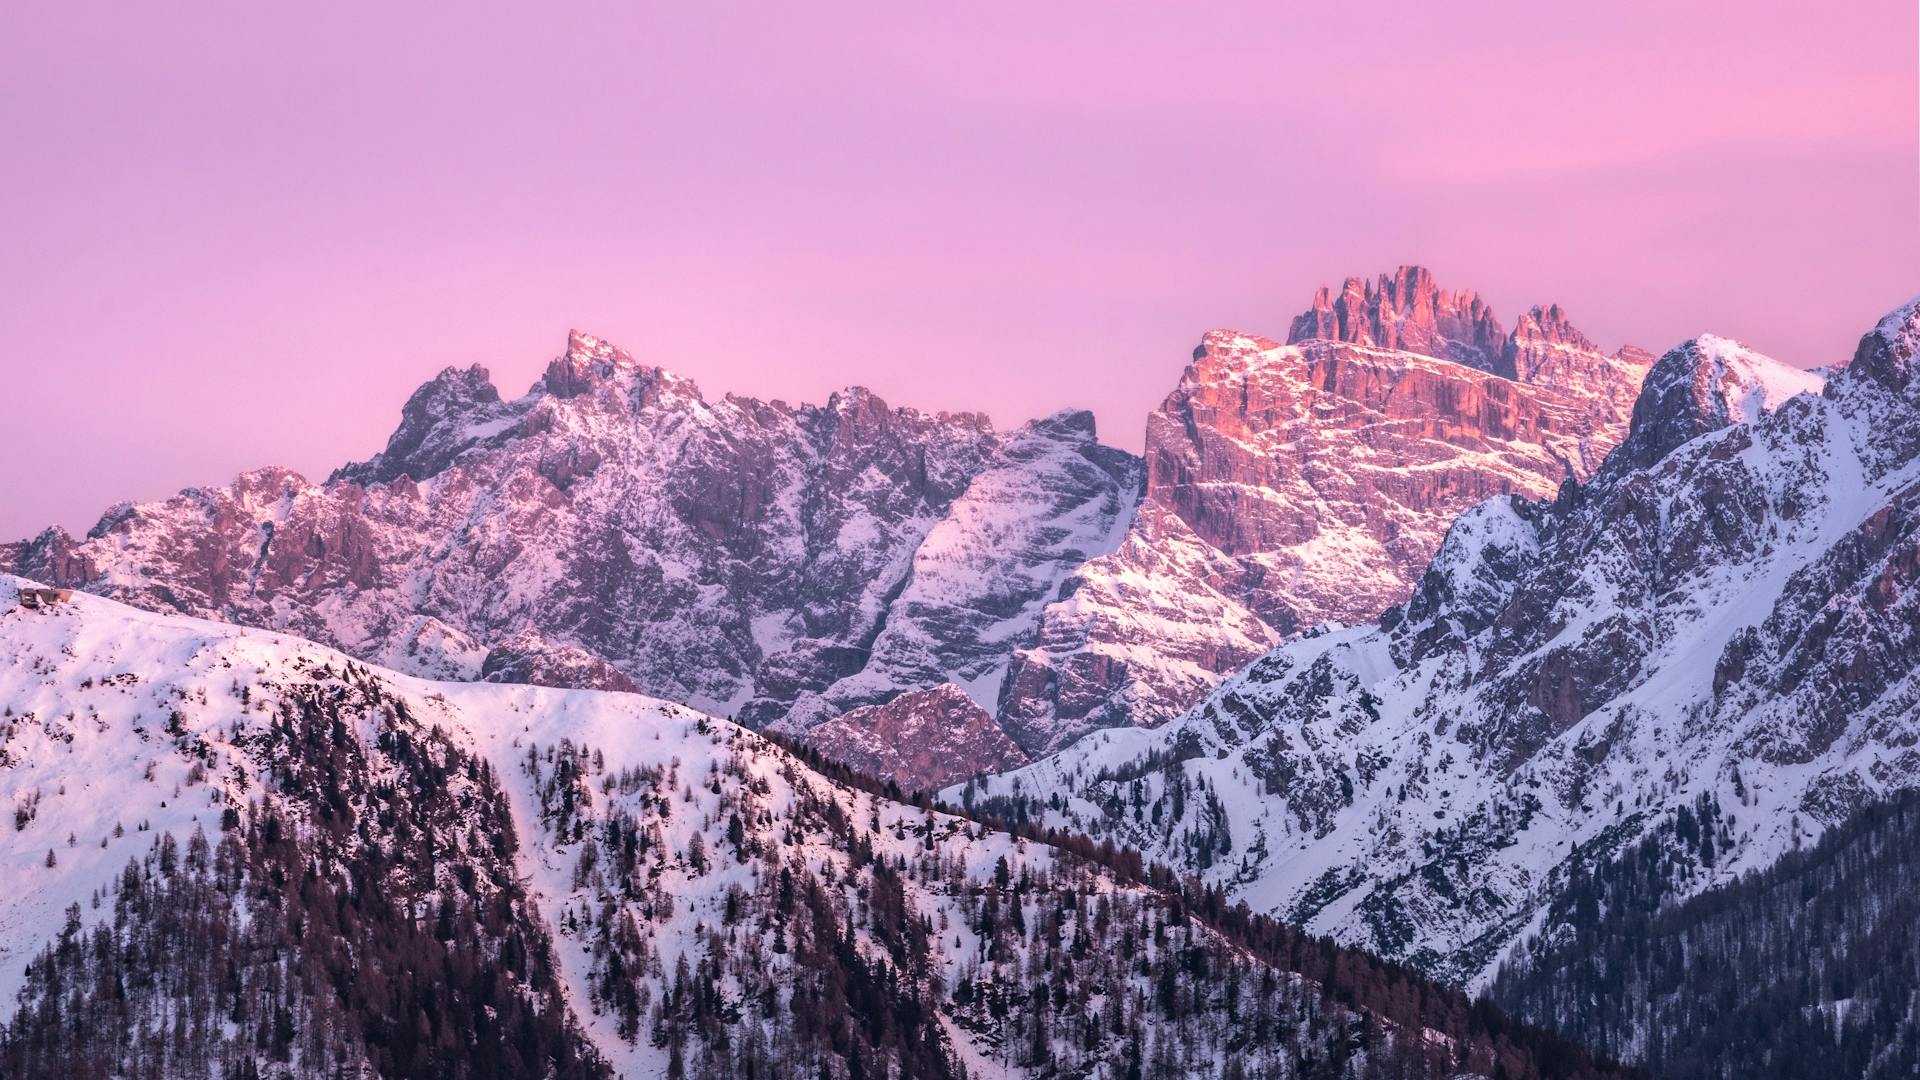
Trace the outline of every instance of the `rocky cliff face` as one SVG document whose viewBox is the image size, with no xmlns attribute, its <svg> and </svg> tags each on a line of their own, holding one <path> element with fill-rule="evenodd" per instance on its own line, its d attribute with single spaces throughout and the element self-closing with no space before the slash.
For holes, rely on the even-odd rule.
<svg viewBox="0 0 1920 1080">
<path fill-rule="evenodd" d="M 579 332 L 525 396 L 503 401 L 481 368 L 447 370 L 415 393 L 385 451 L 316 484 L 282 468 L 247 472 L 226 488 L 192 489 L 164 502 L 115 508 L 83 539 L 56 530 L 0 550 L 3 565 L 147 607 L 286 630 L 419 674 L 638 689 L 769 724 L 804 703 L 796 729 L 907 690 L 959 680 L 992 702 L 1000 670 L 1066 572 L 1112 546 L 1138 498 L 1138 460 L 1098 445 L 1090 415 L 1070 412 L 1013 432 L 996 432 L 983 416 L 896 409 L 857 387 L 816 406 L 702 396 L 694 384 Z"/>
<path fill-rule="evenodd" d="M 576 646 L 551 643 L 534 630 L 524 630 L 487 651 L 479 672 L 481 681 L 633 693 L 640 692 L 637 683 L 605 659 Z"/>
<path fill-rule="evenodd" d="M 1485 302 L 1470 293 L 1440 292 L 1422 268 L 1404 268 L 1370 286 L 1351 279 L 1336 300 L 1324 288 L 1294 325 L 1290 345 L 1223 330 L 1206 335 L 1172 396 L 1148 419 L 1146 493 L 1133 529 L 1112 555 L 1089 563 L 1066 584 L 1068 594 L 1048 609 L 1035 644 L 1015 655 L 1000 705 L 1001 722 L 1030 753 L 1048 753 L 1101 726 L 1161 723 L 1280 639 L 1323 622 L 1364 623 L 1405 598 L 1454 516 L 1494 494 L 1551 497 L 1565 479 L 1587 477 L 1626 433 L 1631 402 L 1647 366 L 1633 350 L 1608 357 L 1569 324 L 1560 308 L 1534 309 L 1506 336 Z"/>
<path fill-rule="evenodd" d="M 1416 266 L 1402 266 L 1393 274 L 1382 274 L 1373 282 L 1348 277 L 1337 294 L 1325 286 L 1316 291 L 1309 310 L 1293 320 L 1288 343 L 1325 339 L 1446 359 L 1510 378 L 1515 377 L 1512 365 L 1503 361 L 1503 331 L 1490 306 L 1472 290 L 1442 291 L 1435 284 L 1429 270 Z"/>
<path fill-rule="evenodd" d="M 1825 383 L 1719 338 L 1701 337 L 1666 353 L 1648 374 L 1627 439 L 1587 482 L 1565 486 L 1550 502 L 1501 495 L 1460 516 L 1411 594 L 1377 625 L 1304 636 L 1265 654 L 1166 729 L 1104 733 L 1015 774 L 1025 791 L 1075 790 L 1055 821 L 1113 835 L 1221 883 L 1258 906 L 1463 982 L 1483 978 L 1517 935 L 1533 932 L 1567 887 L 1642 838 L 1651 838 L 1690 892 L 1772 860 L 1879 792 L 1916 785 L 1920 764 L 1920 395 L 1915 374 L 1920 302 L 1893 313 L 1863 340 L 1853 363 Z M 1724 807 L 1703 843 L 1697 807 Z M 975 796 L 1012 794 L 1011 779 L 992 781 Z"/>
</svg>

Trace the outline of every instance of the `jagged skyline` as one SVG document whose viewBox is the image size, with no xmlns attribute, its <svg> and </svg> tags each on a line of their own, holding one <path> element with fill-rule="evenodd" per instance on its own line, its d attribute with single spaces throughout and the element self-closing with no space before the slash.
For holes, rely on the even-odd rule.
<svg viewBox="0 0 1920 1080">
<path fill-rule="evenodd" d="M 704 15 L 640 10 L 579 23 L 557 13 L 444 20 L 423 14 L 32 10 L 10 16 L 0 78 L 23 109 L 0 147 L 0 224 L 13 256 L 0 272 L 0 360 L 33 402 L 15 413 L 0 476 L 0 536 L 53 520 L 84 529 L 99 506 L 213 482 L 267 460 L 315 474 L 377 448 L 406 392 L 448 364 L 489 363 L 505 394 L 525 388 L 568 326 L 581 326 L 721 392 L 814 401 L 851 382 L 923 409 L 982 409 L 1006 426 L 1071 405 L 1093 409 L 1108 444 L 1137 451 L 1141 423 L 1203 331 L 1221 326 L 1278 338 L 1313 286 L 1416 261 L 1487 294 L 1503 321 L 1552 300 L 1607 349 L 1630 341 L 1657 352 L 1702 330 L 1725 334 L 1792 363 L 1818 363 L 1904 294 L 1893 284 L 1914 259 L 1912 6 L 1877 1 L 1825 12 L 1784 5 L 1640 5 L 1546 13 L 1516 4 L 1310 12 L 1124 13 L 1051 5 L 1043 12 Z"/>
</svg>

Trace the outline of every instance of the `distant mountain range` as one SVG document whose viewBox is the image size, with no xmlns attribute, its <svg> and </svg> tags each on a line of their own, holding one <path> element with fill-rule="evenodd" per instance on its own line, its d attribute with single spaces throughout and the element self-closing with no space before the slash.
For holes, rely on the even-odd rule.
<svg viewBox="0 0 1920 1080">
<path fill-rule="evenodd" d="M 275 467 L 156 503 L 116 506 L 79 539 L 58 529 L 0 548 L 0 568 L 160 610 L 285 630 L 415 675 L 638 690 L 795 734 L 835 721 L 825 746 L 865 746 L 862 765 L 909 788 L 936 786 L 1050 753 L 1103 726 L 1163 723 L 1280 639 L 1324 621 L 1363 622 L 1404 599 L 1454 516 L 1493 494 L 1550 497 L 1567 477 L 1586 477 L 1621 437 L 1646 354 L 1602 354 L 1555 307 L 1530 311 L 1509 334 L 1474 294 L 1438 291 L 1427 271 L 1411 267 L 1316 298 L 1285 345 L 1226 331 L 1207 335 L 1171 396 L 1149 419 L 1145 460 L 1098 444 L 1091 415 L 1073 411 L 1004 431 L 979 416 L 898 409 L 855 387 L 812 407 L 730 396 L 710 403 L 692 383 L 578 331 L 527 394 L 505 401 L 482 368 L 448 369 L 413 394 L 385 451 L 316 483 Z M 990 719 L 904 725 L 902 716 L 961 709 L 950 685 Z"/>
</svg>

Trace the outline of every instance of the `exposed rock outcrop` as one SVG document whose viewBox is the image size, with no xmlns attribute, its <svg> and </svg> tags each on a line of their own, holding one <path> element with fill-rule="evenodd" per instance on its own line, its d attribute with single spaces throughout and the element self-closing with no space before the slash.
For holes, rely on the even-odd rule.
<svg viewBox="0 0 1920 1080">
<path fill-rule="evenodd" d="M 637 684 L 607 660 L 576 646 L 548 642 L 535 631 L 527 630 L 488 650 L 480 670 L 481 680 L 490 682 L 635 693 L 640 692 Z"/>
<path fill-rule="evenodd" d="M 1627 432 L 1631 403 L 1651 359 L 1635 349 L 1604 355 L 1554 307 L 1533 309 L 1510 336 L 1476 294 L 1439 291 L 1425 269 L 1404 267 L 1370 285 L 1351 279 L 1336 299 L 1325 289 L 1294 324 L 1289 345 L 1224 330 L 1206 335 L 1176 390 L 1148 420 L 1146 494 L 1132 530 L 1113 555 L 1091 561 L 1066 583 L 1064 597 L 1048 610 L 1035 644 L 1014 656 L 999 708 L 1002 723 L 1030 753 L 1046 753 L 1103 726 L 1159 723 L 1181 712 L 1225 676 L 1283 638 L 1324 622 L 1364 623 L 1404 600 L 1456 515 L 1495 494 L 1550 498 L 1568 478 L 1587 478 Z"/>
<path fill-rule="evenodd" d="M 1430 270 L 1417 266 L 1402 266 L 1392 274 L 1381 274 L 1373 283 L 1349 277 L 1337 295 L 1324 285 L 1316 291 L 1309 310 L 1293 321 L 1288 340 L 1289 345 L 1311 340 L 1332 340 L 1442 358 L 1511 378 L 1513 367 L 1503 362 L 1502 329 L 1490 306 L 1472 290 L 1441 291 L 1434 283 Z"/>
<path fill-rule="evenodd" d="M 956 783 L 978 773 L 1004 771 L 1025 764 L 1028 758 L 987 712 L 962 689 L 951 683 L 901 694 L 885 704 L 862 706 L 810 730 L 807 740 L 826 755 L 876 777 L 894 781 L 905 791 L 930 791 Z"/>
</svg>

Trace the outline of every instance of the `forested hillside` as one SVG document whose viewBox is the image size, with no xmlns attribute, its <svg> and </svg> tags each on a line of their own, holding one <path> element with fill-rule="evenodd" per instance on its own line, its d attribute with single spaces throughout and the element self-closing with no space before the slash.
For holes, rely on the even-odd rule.
<svg viewBox="0 0 1920 1080">
<path fill-rule="evenodd" d="M 55 893 L 74 879 L 58 874 L 61 860 L 98 866 L 119 857 L 119 872 L 67 906 L 57 935 L 29 957 L 11 1021 L 0 1028 L 0 1075 L 12 1078 L 343 1076 L 593 1078 L 608 1072 L 570 1016 L 555 972 L 548 929 L 533 913 L 513 862 L 518 845 L 508 807 L 488 762 L 414 719 L 408 701 L 358 667 L 307 665 L 296 658 L 297 680 L 266 688 L 234 680 L 226 703 L 183 693 L 160 725 L 128 728 L 141 769 L 105 805 L 158 801 L 154 818 L 117 815 L 103 835 L 78 835 L 69 783 L 13 791 L 15 846 L 46 833 L 45 865 L 22 883 Z M 92 746 L 55 717 L 9 705 L 3 738 L 14 776 L 31 778 L 49 763 L 27 759 L 34 744 L 83 760 Z M 122 676 L 80 686 L 67 722 L 84 715 L 97 736 L 112 734 L 99 709 L 138 685 Z M 191 721 L 225 704 L 254 720 L 207 731 Z M 21 953 L 17 921 L 2 945 Z"/>
<path fill-rule="evenodd" d="M 0 800 L 13 805 L 12 829 L 0 829 L 0 870 L 21 884 L 0 892 L 0 993 L 18 1004 L 0 1031 L 0 1074 L 9 1078 L 582 1077 L 855 1080 L 1021 1077 L 1390 1080 L 1461 1075 L 1576 1080 L 1620 1075 L 1574 1046 L 1411 972 L 1283 926 L 1108 844 L 952 812 L 824 762 L 815 751 L 641 695 L 413 680 L 280 635 L 141 612 L 79 595 L 69 603 L 0 612 Z"/>
<path fill-rule="evenodd" d="M 1910 1077 L 1920 1069 L 1920 795 L 1910 791 L 1866 808 L 1810 845 L 1768 868 L 1675 905 L 1669 904 L 1682 880 L 1713 862 L 1721 808 L 1709 802 L 1673 817 L 1667 828 L 1694 852 L 1692 859 L 1671 855 L 1677 846 L 1654 837 L 1573 885 L 1548 918 L 1563 930 L 1518 952 L 1495 978 L 1491 996 L 1517 1013 L 1674 1080 L 1719 1080 L 1763 1076 L 1781 1080 Z"/>
</svg>

